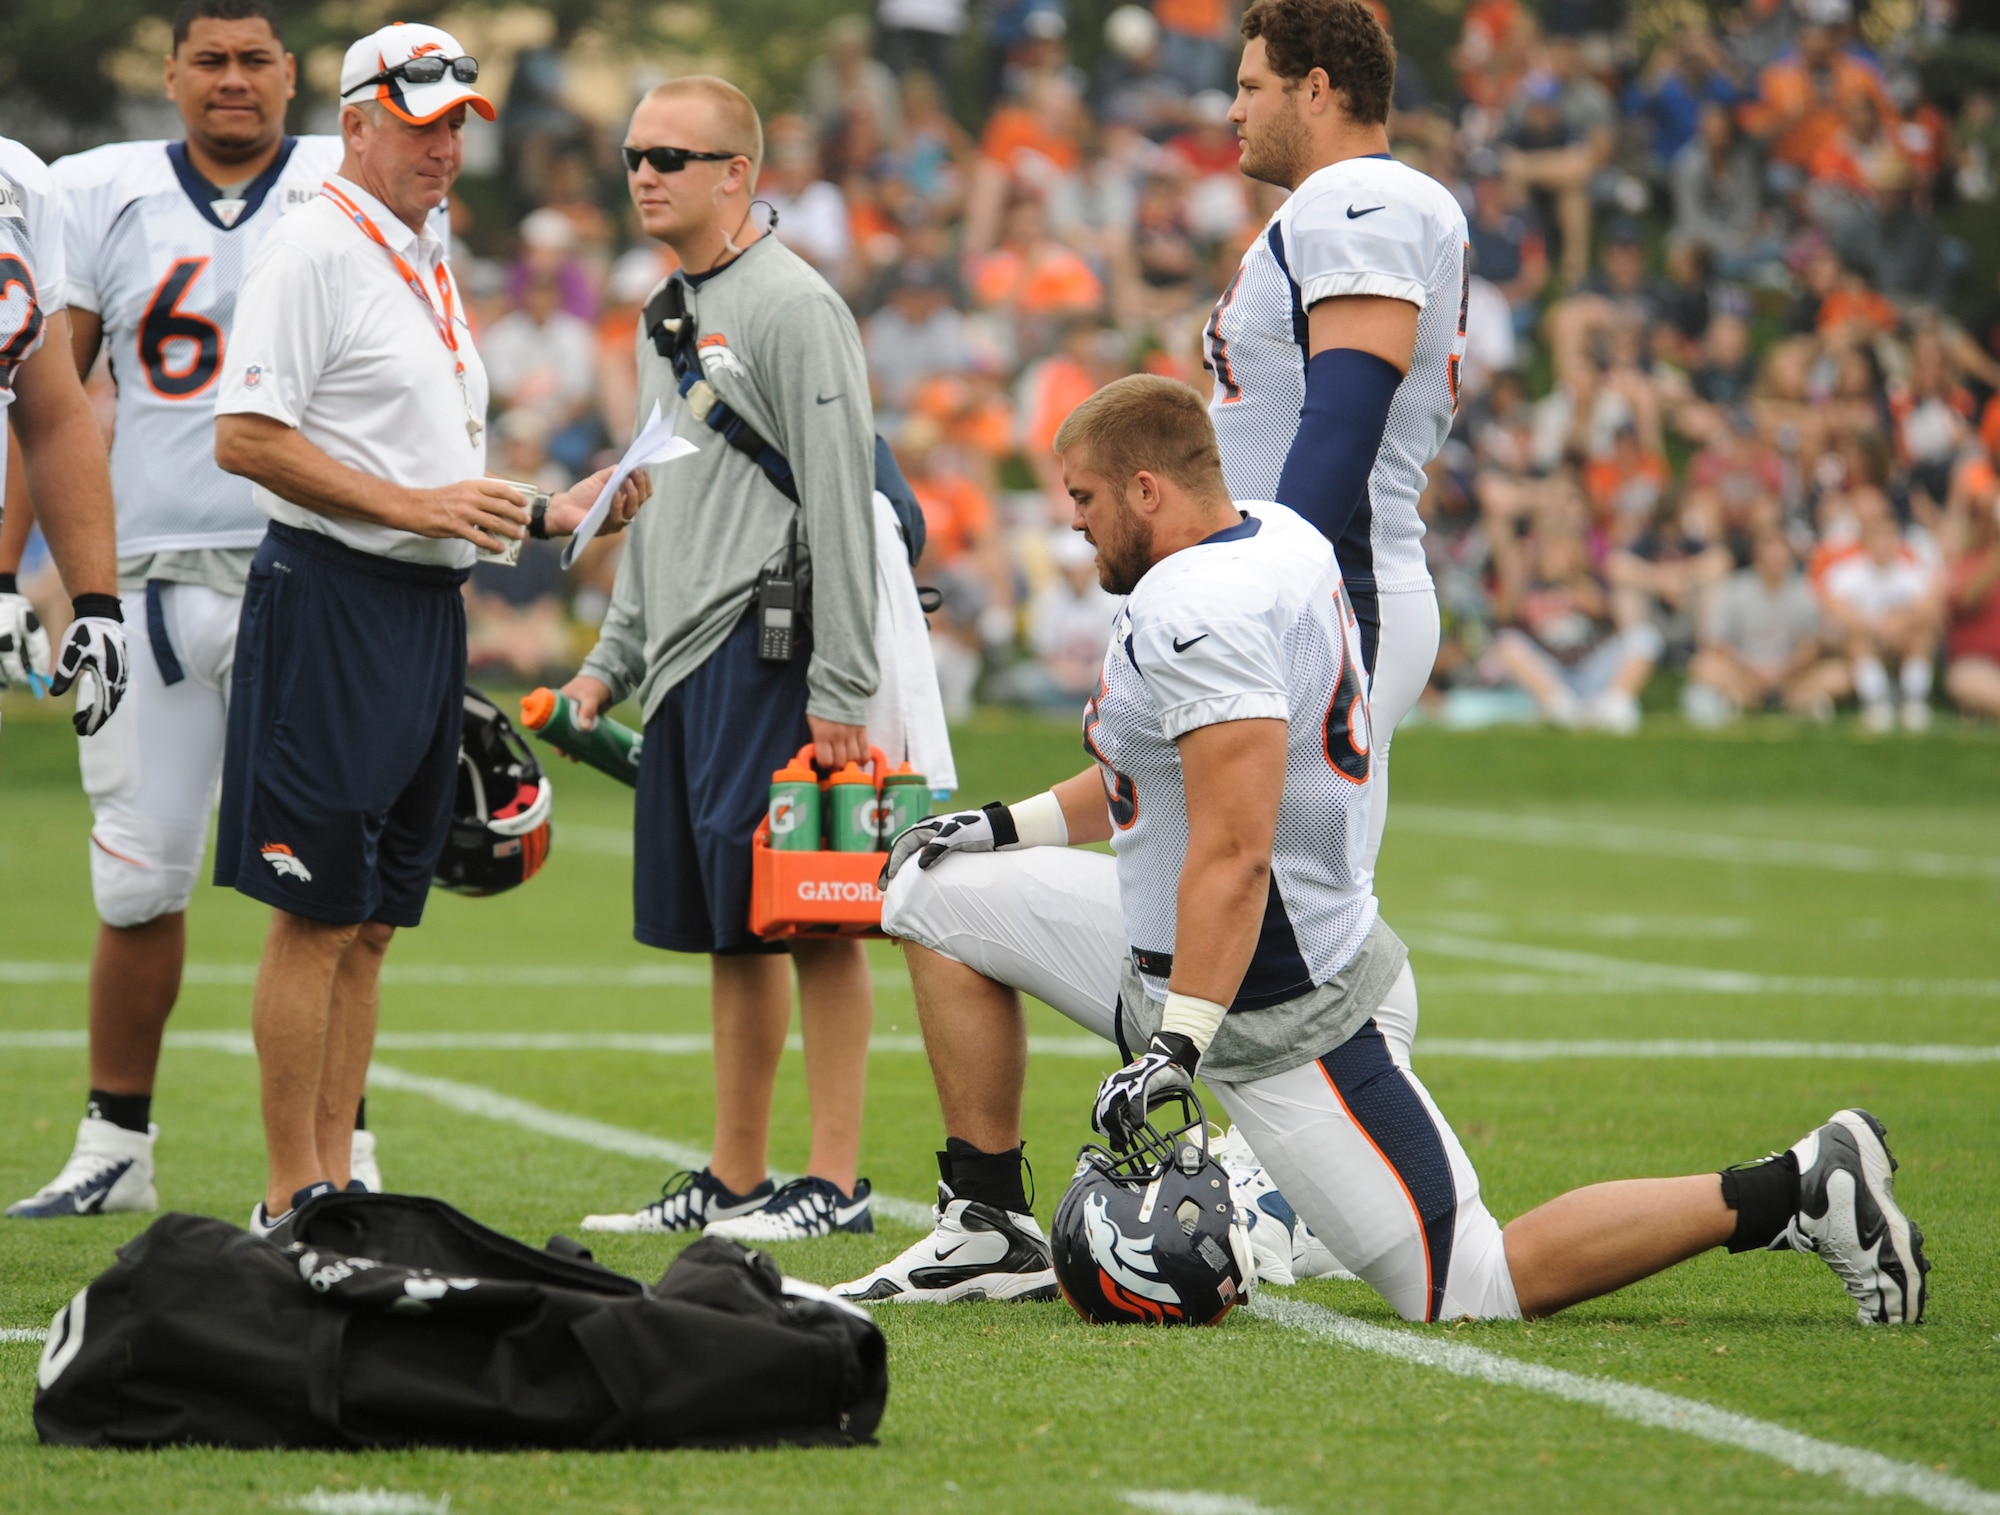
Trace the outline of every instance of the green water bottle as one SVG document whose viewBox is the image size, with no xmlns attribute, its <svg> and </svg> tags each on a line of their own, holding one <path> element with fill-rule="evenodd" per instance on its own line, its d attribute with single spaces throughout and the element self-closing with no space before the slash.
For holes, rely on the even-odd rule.
<svg viewBox="0 0 2000 1515">
<path fill-rule="evenodd" d="M 773 850 L 798 851 L 821 851 L 821 793 L 816 773 L 803 754 L 793 758 L 785 767 L 773 773 L 768 806 L 769 844 Z"/>
<path fill-rule="evenodd" d="M 904 830 L 928 817 L 931 809 L 931 798 L 926 777 L 914 771 L 907 761 L 885 777 L 881 791 L 879 849 L 886 851 L 895 837 Z"/>
<path fill-rule="evenodd" d="M 827 836 L 830 850 L 844 852 L 871 852 L 877 850 L 877 792 L 874 780 L 860 765 L 850 762 L 831 778 L 827 790 Z"/>
<path fill-rule="evenodd" d="M 642 734 L 601 714 L 592 728 L 585 730 L 576 725 L 574 705 L 565 695 L 547 688 L 537 688 L 521 700 L 521 723 L 564 754 L 587 764 L 628 785 L 636 786 L 643 740 Z"/>
</svg>

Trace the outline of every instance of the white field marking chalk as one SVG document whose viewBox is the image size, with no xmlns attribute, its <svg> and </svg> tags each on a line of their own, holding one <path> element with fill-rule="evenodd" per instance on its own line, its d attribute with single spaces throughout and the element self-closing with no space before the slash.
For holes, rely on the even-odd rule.
<svg viewBox="0 0 2000 1515">
<path fill-rule="evenodd" d="M 1399 933 L 1411 948 L 1440 956 L 1496 963 L 1548 973 L 1594 976 L 1610 992 L 1685 992 L 1749 995 L 2000 998 L 2000 979 L 1885 979 L 1788 976 L 1635 961 L 1591 953 L 1412 928 Z"/>
<path fill-rule="evenodd" d="M 1822 1060 L 1951 1064 L 2000 1063 L 2000 1045 L 1856 1043 L 1759 1040 L 1476 1039 L 1421 1036 L 1415 1048 L 1418 1055 L 1516 1062 L 1582 1058 Z M 713 1047 L 706 1034 L 383 1032 L 375 1041 L 377 1051 L 606 1051 L 672 1056 L 708 1056 Z M 210 1050 L 250 1056 L 255 1050 L 247 1032 L 169 1031 L 164 1044 L 175 1050 Z M 77 1050 L 87 1047 L 87 1033 L 73 1030 L 0 1031 L 0 1050 Z M 1031 1055 L 1100 1060 L 1110 1057 L 1111 1045 L 1089 1036 L 1030 1036 L 1028 1044 Z M 885 1035 L 871 1039 L 870 1053 L 917 1054 L 924 1050 L 919 1036 Z M 801 1051 L 800 1037 L 787 1038 L 787 1051 Z"/>
<path fill-rule="evenodd" d="M 371 1488 L 348 1491 L 332 1491 L 316 1488 L 311 1493 L 288 1500 L 289 1507 L 316 1515 L 448 1515 L 450 1503 L 449 1495 L 433 1498 L 418 1494 Z"/>
<path fill-rule="evenodd" d="M 48 1333 L 46 1326 L 33 1328 L 0 1328 L 0 1343 L 45 1345 Z"/>
<path fill-rule="evenodd" d="M 1546 816 L 1397 803 L 1393 821 L 1402 830 L 1449 837 L 1632 855 L 1669 857 L 1744 865 L 1790 866 L 1834 872 L 2000 880 L 2000 857 L 1795 841 L 1741 835 L 1677 831 L 1620 824 L 1562 820 Z"/>
<path fill-rule="evenodd" d="M 378 1061 L 371 1065 L 368 1076 L 369 1087 L 419 1094 L 457 1110 L 613 1153 L 647 1161 L 664 1162 L 679 1168 L 701 1169 L 708 1163 L 708 1154 L 690 1146 L 543 1107 L 480 1086 L 415 1074 Z M 873 1196 L 874 1210 L 887 1218 L 922 1230 L 933 1225 L 932 1206 L 879 1193 Z M 772 1170 L 771 1177 L 780 1184 L 797 1175 Z"/>
<path fill-rule="evenodd" d="M 572 823 L 558 820 L 552 825 L 552 848 L 559 846 L 566 850 L 606 856 L 631 857 L 634 852 L 633 835 L 630 828 Z"/>
<path fill-rule="evenodd" d="M 1119 1494 L 1120 1501 L 1129 1506 L 1163 1515 L 1278 1515 L 1271 1508 L 1241 1496 L 1194 1490 L 1129 1490 Z"/>
<path fill-rule="evenodd" d="M 1349 1347 L 1488 1383 L 1533 1391 L 1602 1409 L 1614 1417 L 1763 1455 L 1799 1472 L 1839 1477 L 1854 1491 L 1878 1497 L 1903 1497 L 1954 1515 L 2000 1515 L 2000 1494 L 1915 1464 L 1827 1441 L 1694 1400 L 1615 1380 L 1585 1376 L 1513 1358 L 1431 1334 L 1382 1328 L 1306 1302 L 1265 1297 L 1250 1306 L 1254 1316 Z"/>
<path fill-rule="evenodd" d="M 645 989 L 652 988 L 708 988 L 711 976 L 706 968 L 669 964 L 620 968 L 585 965 L 491 964 L 390 964 L 384 965 L 380 981 L 387 986 L 511 986 L 557 988 Z M 0 984 L 86 983 L 89 971 L 88 963 L 0 961 Z M 249 986 L 255 983 L 256 964 L 187 963 L 182 981 L 194 985 Z M 906 973 L 878 972 L 871 976 L 876 989 L 907 992 L 910 984 Z"/>
</svg>

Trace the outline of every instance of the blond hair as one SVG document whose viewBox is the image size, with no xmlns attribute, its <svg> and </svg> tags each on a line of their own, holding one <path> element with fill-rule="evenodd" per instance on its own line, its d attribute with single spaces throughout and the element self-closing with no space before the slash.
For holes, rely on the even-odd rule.
<svg viewBox="0 0 2000 1515">
<path fill-rule="evenodd" d="M 1057 432 L 1053 446 L 1059 456 L 1079 449 L 1093 470 L 1122 485 L 1143 470 L 1176 482 L 1198 497 L 1228 499 L 1217 440 L 1204 402 L 1191 387 L 1164 377 L 1142 374 L 1118 379 L 1090 396 L 1073 410 Z"/>
<path fill-rule="evenodd" d="M 751 163 L 750 177 L 753 183 L 761 166 L 764 149 L 763 127 L 755 106 L 743 91 L 728 81 L 714 75 L 689 75 L 659 84 L 648 92 L 646 99 L 654 102 L 697 95 L 710 105 L 716 136 L 713 150 L 729 152 L 747 157 Z"/>
</svg>

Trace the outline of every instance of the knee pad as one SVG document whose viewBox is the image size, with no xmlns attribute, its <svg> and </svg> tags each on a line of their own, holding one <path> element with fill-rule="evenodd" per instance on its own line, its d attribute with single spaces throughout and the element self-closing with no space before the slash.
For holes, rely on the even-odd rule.
<svg viewBox="0 0 2000 1515">
<path fill-rule="evenodd" d="M 200 854 L 198 846 L 192 860 L 170 859 L 162 855 L 165 849 L 141 848 L 123 836 L 103 837 L 93 830 L 90 849 L 93 899 L 101 921 L 119 929 L 143 925 L 161 916 L 187 909 L 194 889 Z"/>
<path fill-rule="evenodd" d="M 922 870 L 913 858 L 902 868 L 883 895 L 882 928 L 889 937 L 910 941 L 935 951 L 942 950 L 940 943 L 952 934 L 950 923 L 954 915 L 949 899 L 954 892 L 947 880 L 948 869 Z"/>
</svg>

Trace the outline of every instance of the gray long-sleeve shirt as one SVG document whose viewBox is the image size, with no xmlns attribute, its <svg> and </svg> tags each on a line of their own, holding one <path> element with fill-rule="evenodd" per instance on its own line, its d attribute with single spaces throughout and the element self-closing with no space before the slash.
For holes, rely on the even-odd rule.
<svg viewBox="0 0 2000 1515">
<path fill-rule="evenodd" d="M 681 406 L 676 430 L 702 451 L 654 470 L 654 494 L 633 524 L 598 643 L 582 667 L 622 699 L 636 690 L 649 720 L 669 691 L 719 648 L 749 606 L 760 571 L 782 560 L 791 523 L 799 520 L 802 567 L 812 579 L 808 713 L 824 719 L 860 726 L 879 677 L 875 652 L 874 429 L 862 344 L 853 317 L 840 297 L 807 263 L 768 235 L 688 291 L 705 376 L 723 400 L 789 459 L 801 503 L 794 507 L 754 462 Z M 657 352 L 643 326 L 638 335 L 639 416 L 645 418 L 657 399 L 664 413 L 678 403 L 671 363 Z"/>
</svg>

